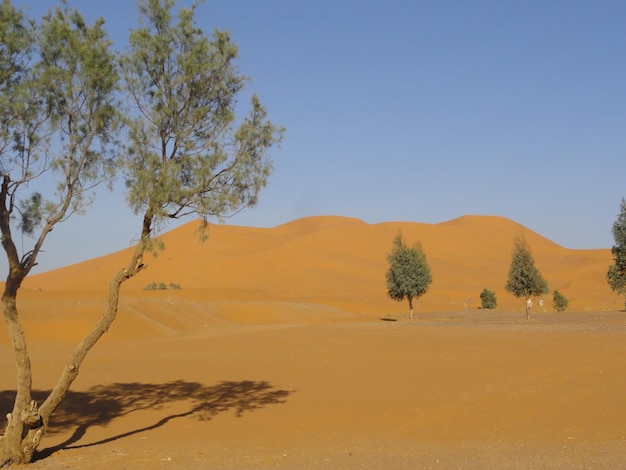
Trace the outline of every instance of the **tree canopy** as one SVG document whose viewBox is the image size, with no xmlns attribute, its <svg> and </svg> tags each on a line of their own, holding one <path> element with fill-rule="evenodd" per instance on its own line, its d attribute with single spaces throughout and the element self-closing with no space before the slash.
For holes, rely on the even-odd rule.
<svg viewBox="0 0 626 470">
<path fill-rule="evenodd" d="M 123 57 L 122 64 L 125 88 L 130 101 L 137 112 L 128 118 L 128 142 L 124 167 L 129 205 L 134 211 L 151 218 L 154 223 L 195 213 L 205 220 L 211 217 L 224 217 L 256 203 L 259 192 L 267 183 L 272 167 L 267 151 L 281 140 L 283 130 L 267 120 L 267 113 L 256 95 L 252 96 L 248 115 L 240 122 L 236 122 L 237 99 L 247 82 L 236 66 L 238 51 L 228 32 L 216 30 L 210 39 L 194 23 L 195 7 L 180 10 L 177 19 L 172 14 L 173 0 L 141 0 L 138 5 L 144 21 L 142 27 L 131 32 L 129 53 Z"/>
<path fill-rule="evenodd" d="M 612 229 L 613 238 L 615 243 L 612 248 L 613 263 L 609 267 L 607 274 L 607 282 L 612 290 L 620 294 L 626 294 L 626 200 L 622 198 L 620 206 L 620 212 L 617 219 L 614 223 Z"/>
<path fill-rule="evenodd" d="M 523 301 L 525 305 L 525 310 L 527 319 L 530 315 L 531 298 L 549 293 L 547 282 L 536 267 L 533 255 L 529 246 L 523 236 L 517 236 L 514 240 L 514 247 L 512 251 L 511 262 L 508 275 L 508 279 L 505 286 L 506 291 Z"/>
<path fill-rule="evenodd" d="M 390 267 L 386 273 L 386 281 L 388 292 L 388 296 L 392 299 L 397 301 L 408 300 L 410 312 L 410 317 L 413 318 L 414 311 L 413 304 L 413 299 L 418 298 L 426 293 L 432 281 L 431 271 L 421 245 L 418 241 L 411 248 L 405 244 L 401 232 L 399 232 L 393 242 L 393 247 L 387 258 Z"/>
</svg>

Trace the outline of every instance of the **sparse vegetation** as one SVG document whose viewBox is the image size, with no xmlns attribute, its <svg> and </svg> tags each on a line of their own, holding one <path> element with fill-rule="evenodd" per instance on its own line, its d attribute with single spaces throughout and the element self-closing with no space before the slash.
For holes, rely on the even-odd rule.
<svg viewBox="0 0 626 470">
<path fill-rule="evenodd" d="M 153 282 L 144 287 L 144 290 L 166 290 L 170 289 L 173 290 L 177 290 L 181 289 L 181 285 L 174 283 L 165 284 L 164 282 L 155 283 L 157 282 Z"/>
<path fill-rule="evenodd" d="M 553 295 L 553 307 L 556 311 L 561 312 L 565 311 L 567 308 L 569 304 L 569 302 L 567 298 L 557 290 L 554 290 Z"/>
<path fill-rule="evenodd" d="M 495 291 L 490 290 L 485 287 L 481 293 L 480 292 L 481 305 L 483 309 L 495 309 L 497 306 L 497 299 Z"/>
<path fill-rule="evenodd" d="M 387 259 L 389 263 L 389 268 L 386 274 L 386 280 L 389 297 L 397 301 L 408 300 L 410 312 L 410 319 L 414 316 L 413 299 L 418 298 L 426 293 L 432 281 L 432 275 L 424 253 L 419 242 L 410 247 L 406 246 L 404 242 L 400 231 L 393 242 L 392 252 L 388 254 Z"/>
<path fill-rule="evenodd" d="M 534 258 L 528 245 L 523 236 L 517 236 L 514 240 L 514 247 L 512 252 L 511 263 L 505 289 L 523 302 L 525 306 L 526 319 L 530 318 L 530 311 L 532 304 L 532 297 L 538 296 L 549 292 L 547 282 L 536 267 Z"/>
</svg>

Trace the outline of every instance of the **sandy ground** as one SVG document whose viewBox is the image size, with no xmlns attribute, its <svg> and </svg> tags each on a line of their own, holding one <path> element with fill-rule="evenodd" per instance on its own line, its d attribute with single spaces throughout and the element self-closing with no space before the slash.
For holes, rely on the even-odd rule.
<svg viewBox="0 0 626 470">
<path fill-rule="evenodd" d="M 626 313 L 538 314 L 528 322 L 515 313 L 473 311 L 469 312 L 422 314 L 417 319 L 329 318 L 259 325 L 212 321 L 211 325 L 197 331 L 161 331 L 132 340 L 116 328 L 93 350 L 43 446 L 34 468 L 282 468 L 466 468 L 626 468 Z M 37 340 L 32 351 L 40 394 L 55 380 L 71 346 L 70 340 Z M 12 374 L 2 373 L 0 408 L 10 408 Z M 12 369 L 5 346 L 2 356 L 2 371 Z"/>
<path fill-rule="evenodd" d="M 622 300 L 608 292 L 602 275 L 611 257 L 607 250 L 567 250 L 529 233 L 537 262 L 552 285 L 560 285 L 574 306 L 565 313 L 553 313 L 548 304 L 536 308 L 530 321 L 525 320 L 518 303 L 499 292 L 502 307 L 495 311 L 477 310 L 479 287 L 503 285 L 501 259 L 508 260 L 514 226 L 504 219 L 467 219 L 437 226 L 404 226 L 403 231 L 430 243 L 434 282 L 414 320 L 406 318 L 405 305 L 393 303 L 384 297 L 385 256 L 398 225 L 368 226 L 358 221 L 331 218 L 305 221 L 271 230 L 231 228 L 213 231 L 210 245 L 178 247 L 187 227 L 166 240 L 168 248 L 134 284 L 124 288 L 118 320 L 86 360 L 69 396 L 59 409 L 32 468 L 51 469 L 219 468 L 350 469 L 626 469 L 626 314 L 618 309 Z M 35 397 L 40 400 L 55 382 L 69 353 L 102 311 L 106 279 L 125 257 L 123 252 L 31 278 L 22 291 L 19 305 L 33 360 Z M 9 412 L 14 392 L 14 366 L 5 330 L 0 332 L 0 412 Z M 179 282 L 182 288 L 159 291 L 141 290 L 148 282 Z M 477 222 L 487 224 L 488 239 L 483 239 Z M 474 305 L 466 305 L 468 292 L 474 295 Z M 448 247 L 436 250 L 435 238 Z M 465 252 L 455 242 L 465 238 Z"/>
</svg>

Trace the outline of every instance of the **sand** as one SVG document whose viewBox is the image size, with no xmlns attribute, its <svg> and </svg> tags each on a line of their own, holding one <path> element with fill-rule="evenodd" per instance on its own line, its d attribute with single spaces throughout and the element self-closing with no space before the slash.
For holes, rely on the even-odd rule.
<svg viewBox="0 0 626 470">
<path fill-rule="evenodd" d="M 604 274 L 611 259 L 609 250 L 568 250 L 505 218 L 473 216 L 435 225 L 398 223 L 370 225 L 354 219 L 330 217 L 304 219 L 272 229 L 213 226 L 207 244 L 195 243 L 195 222 L 164 235 L 167 250 L 148 262 L 149 268 L 123 288 L 119 319 L 88 357 L 68 398 L 56 415 L 33 468 L 102 469 L 159 468 L 283 468 L 288 469 L 355 468 L 499 468 L 626 468 L 626 313 L 622 312 L 623 301 L 606 287 Z M 101 313 L 107 280 L 130 254 L 125 251 L 29 278 L 23 287 L 19 305 L 32 356 L 37 399 L 52 387 L 70 351 Z M 385 257 L 399 228 L 408 242 L 420 240 L 433 270 L 434 284 L 420 302 L 415 320 L 407 319 L 407 306 L 385 298 Z M 543 307 L 536 305 L 530 322 L 524 319 L 521 303 L 503 291 L 514 234 L 522 231 L 531 246 L 538 266 L 551 285 L 571 300 L 567 313 L 554 313 L 547 295 Z M 14 365 L 4 329 L 0 333 L 0 412 L 9 412 L 14 391 Z M 500 307 L 494 311 L 479 310 L 479 293 L 485 286 L 496 291 Z M 163 290 L 143 290 L 153 282 L 180 286 Z"/>
</svg>

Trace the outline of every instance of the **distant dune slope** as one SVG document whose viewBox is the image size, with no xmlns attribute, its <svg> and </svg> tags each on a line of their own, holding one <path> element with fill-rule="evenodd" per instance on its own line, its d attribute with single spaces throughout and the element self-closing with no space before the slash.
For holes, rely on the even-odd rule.
<svg viewBox="0 0 626 470">
<path fill-rule="evenodd" d="M 465 216 L 439 224 L 396 222 L 369 224 L 350 218 L 329 216 L 306 218 L 268 229 L 221 225 L 211 225 L 208 241 L 201 245 L 196 234 L 197 222 L 192 222 L 163 235 L 166 251 L 145 257 L 147 268 L 123 287 L 126 292 L 141 290 L 151 283 L 178 284 L 184 293 L 190 290 L 206 290 L 215 299 L 313 302 L 339 307 L 348 311 L 383 314 L 404 312 L 406 305 L 387 300 L 384 276 L 387 266 L 386 257 L 396 233 L 401 229 L 407 243 L 421 242 L 433 271 L 433 285 L 421 300 L 418 310 L 462 310 L 471 298 L 470 307 L 480 306 L 479 294 L 484 287 L 496 291 L 500 308 L 521 309 L 520 302 L 504 291 L 514 236 L 522 233 L 532 248 L 537 266 L 549 282 L 550 290 L 559 289 L 570 301 L 570 311 L 620 309 L 624 301 L 609 290 L 604 276 L 611 259 L 610 249 L 588 250 L 567 249 L 506 218 L 491 216 Z M 126 264 L 132 251 L 129 249 L 28 278 L 24 285 L 26 289 L 46 291 L 71 291 L 104 290 L 114 272 Z M 551 293 L 544 298 L 544 308 L 551 310 Z"/>
</svg>

